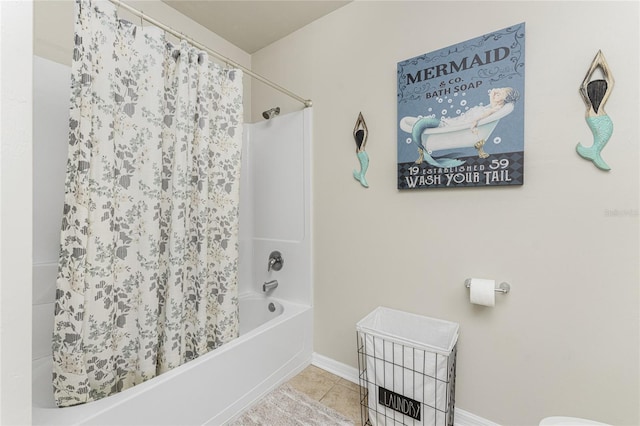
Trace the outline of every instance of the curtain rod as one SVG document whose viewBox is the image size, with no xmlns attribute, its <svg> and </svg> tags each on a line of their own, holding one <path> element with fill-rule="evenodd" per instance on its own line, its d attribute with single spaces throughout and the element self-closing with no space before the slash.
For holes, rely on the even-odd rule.
<svg viewBox="0 0 640 426">
<path fill-rule="evenodd" d="M 146 15 L 141 11 L 134 8 L 119 0 L 108 0 L 112 3 L 127 10 L 137 16 L 153 25 L 158 27 L 166 32 L 171 34 L 178 38 L 188 42 L 197 48 L 205 51 L 228 65 L 241 69 L 245 73 L 252 77 L 273 88 L 304 104 L 306 108 L 312 106 L 312 101 L 301 97 L 277 84 L 256 73 L 234 61 L 187 36 L 174 30 L 158 21 Z"/>
</svg>

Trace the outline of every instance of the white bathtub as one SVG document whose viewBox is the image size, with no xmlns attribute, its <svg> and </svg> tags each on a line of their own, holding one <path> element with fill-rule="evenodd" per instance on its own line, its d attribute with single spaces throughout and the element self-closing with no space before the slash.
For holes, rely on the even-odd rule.
<svg viewBox="0 0 640 426">
<path fill-rule="evenodd" d="M 514 103 L 507 103 L 502 108 L 491 115 L 481 120 L 477 124 L 477 134 L 471 133 L 471 123 L 430 128 L 426 129 L 422 134 L 423 140 L 423 144 L 429 152 L 441 150 L 468 147 L 474 147 L 475 143 L 482 139 L 487 140 L 497 125 L 499 120 L 511 113 L 514 109 Z M 408 133 L 412 133 L 412 128 L 417 118 L 415 117 L 405 117 L 400 121 L 400 126 L 402 130 Z"/>
<path fill-rule="evenodd" d="M 51 379 L 51 357 L 34 361 L 33 372 L 33 403 L 32 420 L 34 425 L 182 425 L 221 425 L 237 416 L 243 409 L 272 389 L 292 377 L 310 364 L 312 349 L 312 309 L 308 306 L 300 305 L 251 293 L 240 296 L 240 338 L 175 369 L 120 393 L 101 400 L 73 407 L 56 408 L 53 399 Z M 273 303 L 274 312 L 269 311 L 269 303 Z"/>
</svg>

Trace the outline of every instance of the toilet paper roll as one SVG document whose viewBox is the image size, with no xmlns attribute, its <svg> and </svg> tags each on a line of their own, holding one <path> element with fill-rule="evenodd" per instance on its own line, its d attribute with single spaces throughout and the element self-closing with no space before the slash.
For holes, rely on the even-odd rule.
<svg viewBox="0 0 640 426">
<path fill-rule="evenodd" d="M 495 280 L 472 278 L 470 281 L 470 303 L 492 307 L 495 305 Z"/>
</svg>

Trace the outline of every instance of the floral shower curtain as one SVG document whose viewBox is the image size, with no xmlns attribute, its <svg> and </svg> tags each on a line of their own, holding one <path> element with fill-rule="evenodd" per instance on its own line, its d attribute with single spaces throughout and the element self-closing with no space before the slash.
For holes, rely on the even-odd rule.
<svg viewBox="0 0 640 426">
<path fill-rule="evenodd" d="M 140 27 L 118 19 L 116 7 L 104 1 L 76 0 L 75 46 L 73 56 L 69 148 L 53 339 L 53 379 L 57 405 L 69 406 L 102 398 L 151 378 L 219 346 L 238 336 L 237 279 L 239 174 L 242 133 L 242 71 L 221 67 L 183 40 L 176 46 L 167 41 L 163 31 L 154 27 Z"/>
</svg>

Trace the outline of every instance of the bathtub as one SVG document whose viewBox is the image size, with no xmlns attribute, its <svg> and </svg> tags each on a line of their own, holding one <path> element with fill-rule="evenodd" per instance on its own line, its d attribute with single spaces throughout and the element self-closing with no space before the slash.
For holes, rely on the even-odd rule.
<svg viewBox="0 0 640 426">
<path fill-rule="evenodd" d="M 499 120 L 511 113 L 514 109 L 514 103 L 507 103 L 502 108 L 491 115 L 479 121 L 477 125 L 478 134 L 471 133 L 471 123 L 464 124 L 430 128 L 423 131 L 422 136 L 423 140 L 422 143 L 427 149 L 430 152 L 441 150 L 468 147 L 474 147 L 475 143 L 482 139 L 487 140 L 497 125 Z M 400 126 L 402 130 L 411 134 L 413 125 L 417 119 L 416 117 L 404 117 L 400 122 Z"/>
<path fill-rule="evenodd" d="M 32 425 L 220 425 L 234 418 L 255 401 L 308 366 L 311 362 L 312 344 L 311 338 L 312 316 L 311 307 L 264 296 L 257 293 L 248 293 L 240 296 L 240 337 L 196 359 L 148 381 L 101 400 L 66 408 L 57 408 L 54 403 L 51 380 L 51 357 L 34 360 L 33 373 L 33 396 Z"/>
</svg>

